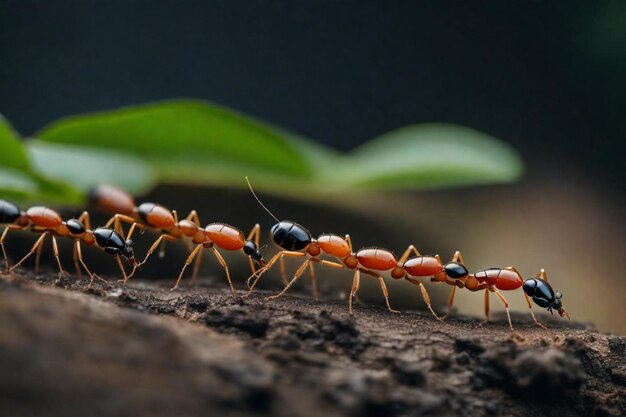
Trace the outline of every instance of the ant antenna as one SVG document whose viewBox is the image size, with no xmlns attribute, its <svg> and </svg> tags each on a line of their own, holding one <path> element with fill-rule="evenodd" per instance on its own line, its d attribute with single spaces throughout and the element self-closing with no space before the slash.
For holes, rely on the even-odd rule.
<svg viewBox="0 0 626 417">
<path fill-rule="evenodd" d="M 266 212 L 278 222 L 280 222 L 280 220 L 264 205 L 254 191 L 249 180 L 247 176 L 245 176 L 245 178 L 247 182 L 249 188 L 254 197 L 260 205 L 264 208 Z"/>
</svg>

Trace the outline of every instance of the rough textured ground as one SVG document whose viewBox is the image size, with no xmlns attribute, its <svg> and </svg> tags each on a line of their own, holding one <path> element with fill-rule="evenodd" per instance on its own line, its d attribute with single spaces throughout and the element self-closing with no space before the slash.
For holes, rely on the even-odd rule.
<svg viewBox="0 0 626 417">
<path fill-rule="evenodd" d="M 270 304 L 263 301 L 262 291 L 246 300 L 232 296 L 225 288 L 193 287 L 170 293 L 165 283 L 134 282 L 123 289 L 113 282 L 84 291 L 85 283 L 70 279 L 59 282 L 53 276 L 14 276 L 0 280 L 0 416 L 76 415 L 157 416 L 185 415 L 256 416 L 481 416 L 502 415 L 525 416 L 617 416 L 626 414 L 626 339 L 598 333 L 571 322 L 543 319 L 551 328 L 547 331 L 533 326 L 526 314 L 514 314 L 516 333 L 510 333 L 501 317 L 493 323 L 478 327 L 479 319 L 460 317 L 441 323 L 421 311 L 395 315 L 375 306 L 359 306 L 351 318 L 343 301 L 315 303 L 306 297 L 287 296 Z"/>
</svg>

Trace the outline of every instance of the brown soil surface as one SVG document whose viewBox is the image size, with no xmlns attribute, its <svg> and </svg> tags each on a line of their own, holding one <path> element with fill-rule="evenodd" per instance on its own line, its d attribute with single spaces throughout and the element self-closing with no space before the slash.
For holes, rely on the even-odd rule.
<svg viewBox="0 0 626 417">
<path fill-rule="evenodd" d="M 307 297 L 286 296 L 269 304 L 264 301 L 265 291 L 248 298 L 234 297 L 224 288 L 194 287 L 171 292 L 164 282 L 135 281 L 123 288 L 112 282 L 85 291 L 85 281 L 57 280 L 55 276 L 16 275 L 0 280 L 0 415 L 5 416 L 219 416 L 496 416 L 626 416 L 626 339 L 600 333 L 573 322 L 541 317 L 551 328 L 545 331 L 533 325 L 527 314 L 513 314 L 516 332 L 509 331 L 502 316 L 480 327 L 478 318 L 454 317 L 443 323 L 420 311 L 392 314 L 377 306 L 357 306 L 351 318 L 344 300 L 315 302 Z"/>
</svg>

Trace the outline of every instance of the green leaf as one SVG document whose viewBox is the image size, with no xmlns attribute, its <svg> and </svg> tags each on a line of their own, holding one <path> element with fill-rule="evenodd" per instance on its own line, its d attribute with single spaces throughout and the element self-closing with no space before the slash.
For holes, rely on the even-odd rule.
<svg viewBox="0 0 626 417">
<path fill-rule="evenodd" d="M 391 131 L 366 143 L 349 154 L 329 178 L 337 182 L 343 187 L 353 187 L 371 189 L 410 189 L 509 182 L 519 178 L 523 171 L 523 165 L 516 153 L 510 146 L 490 136 L 469 128 L 455 125 L 434 123 L 408 126 Z"/>
<path fill-rule="evenodd" d="M 77 204 L 83 202 L 85 196 L 65 184 L 44 178 L 32 165 L 22 142 L 6 120 L 0 116 L 0 162 L 0 197 L 13 199 L 21 201 L 54 202 L 62 202 L 68 204 Z"/>
<path fill-rule="evenodd" d="M 26 152 L 23 147 L 22 143 L 6 119 L 0 114 L 0 148 L 3 152 L 0 152 L 0 167 L 24 172 L 33 172 Z"/>
<path fill-rule="evenodd" d="M 27 149 L 34 166 L 43 174 L 50 178 L 61 180 L 81 190 L 86 191 L 97 185 L 105 183 L 118 186 L 132 194 L 143 194 L 150 190 L 155 184 L 156 178 L 150 166 L 141 159 L 130 154 L 112 150 L 88 147 L 46 143 L 38 140 L 26 141 Z"/>
<path fill-rule="evenodd" d="M 443 124 L 428 124 L 409 126 L 392 131 L 367 143 L 349 154 L 342 155 L 295 134 L 210 103 L 192 100 L 173 100 L 66 118 L 51 124 L 38 133 L 37 137 L 48 144 L 62 144 L 73 148 L 90 147 L 94 163 L 93 148 L 104 148 L 133 155 L 151 163 L 160 182 L 243 187 L 243 176 L 249 176 L 257 189 L 313 200 L 323 194 L 350 190 L 428 188 L 512 181 L 521 175 L 522 164 L 513 150 L 501 142 L 487 135 L 468 128 Z M 116 176 L 123 168 L 108 170 L 100 168 L 103 183 L 127 180 Z M 69 168 L 59 177 L 84 189 L 90 178 L 73 179 Z M 53 177 L 55 173 L 47 170 L 43 156 L 36 165 Z M 33 157 L 38 160 L 43 149 L 40 141 L 33 151 Z M 106 161 L 113 161 L 115 155 L 110 154 Z M 57 172 L 65 167 L 54 167 Z M 106 163 L 98 165 L 106 168 Z"/>
<path fill-rule="evenodd" d="M 249 175 L 265 183 L 277 183 L 306 180 L 312 178 L 312 170 L 308 155 L 302 152 L 302 146 L 318 148 L 309 142 L 305 145 L 291 140 L 279 130 L 236 112 L 210 103 L 192 100 L 174 100 L 67 118 L 56 122 L 44 128 L 35 136 L 43 141 L 122 150 L 144 158 L 152 163 L 159 177 L 165 181 L 206 184 L 242 184 L 243 175 Z"/>
</svg>

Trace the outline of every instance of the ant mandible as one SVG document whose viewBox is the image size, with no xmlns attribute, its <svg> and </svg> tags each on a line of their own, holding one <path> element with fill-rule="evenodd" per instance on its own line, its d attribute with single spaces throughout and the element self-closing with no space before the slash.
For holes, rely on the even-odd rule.
<svg viewBox="0 0 626 417">
<path fill-rule="evenodd" d="M 457 251 L 450 262 L 444 265 L 441 271 L 433 277 L 430 281 L 445 283 L 453 286 L 450 293 L 448 304 L 448 311 L 441 319 L 445 319 L 449 314 L 454 301 L 456 288 L 464 288 L 474 292 L 484 290 L 485 294 L 484 304 L 486 321 L 489 321 L 489 293 L 494 292 L 502 302 L 505 307 L 510 329 L 513 330 L 508 303 L 500 291 L 511 291 L 522 287 L 525 300 L 535 324 L 545 329 L 546 327 L 537 320 L 532 309 L 531 296 L 536 305 L 546 309 L 552 313 L 552 309 L 556 309 L 561 317 L 570 317 L 562 307 L 562 293 L 554 291 L 548 283 L 547 275 L 544 269 L 540 270 L 535 278 L 525 280 L 516 268 L 512 266 L 501 268 L 489 268 L 470 274 L 459 251 Z"/>
<path fill-rule="evenodd" d="M 430 298 L 423 284 L 413 277 L 429 277 L 440 271 L 442 267 L 439 257 L 422 256 L 412 244 L 398 261 L 392 252 L 383 248 L 363 248 L 356 252 L 353 251 L 350 235 L 343 237 L 333 234 L 322 234 L 316 240 L 307 229 L 293 221 L 279 220 L 260 200 L 254 191 L 248 178 L 245 177 L 251 192 L 260 205 L 278 222 L 271 229 L 272 240 L 283 249 L 268 261 L 267 265 L 247 279 L 256 278 L 250 287 L 248 294 L 250 294 L 263 274 L 273 266 L 277 260 L 281 260 L 285 257 L 308 257 L 296 271 L 292 279 L 281 292 L 266 299 L 272 300 L 282 296 L 296 281 L 308 266 L 314 286 L 314 294 L 317 294 L 313 264 L 317 263 L 334 268 L 346 268 L 354 270 L 353 283 L 349 298 L 349 311 L 352 315 L 352 300 L 357 294 L 360 284 L 360 274 L 363 273 L 377 278 L 386 301 L 387 308 L 391 312 L 399 312 L 391 308 L 389 300 L 389 294 L 385 283 L 378 271 L 391 271 L 392 277 L 398 279 L 404 278 L 409 282 L 420 287 L 423 298 L 432 314 L 438 318 L 431 306 Z M 341 261 L 341 263 L 318 259 L 321 254 L 327 254 Z M 416 257 L 406 260 L 412 252 Z"/>
</svg>

